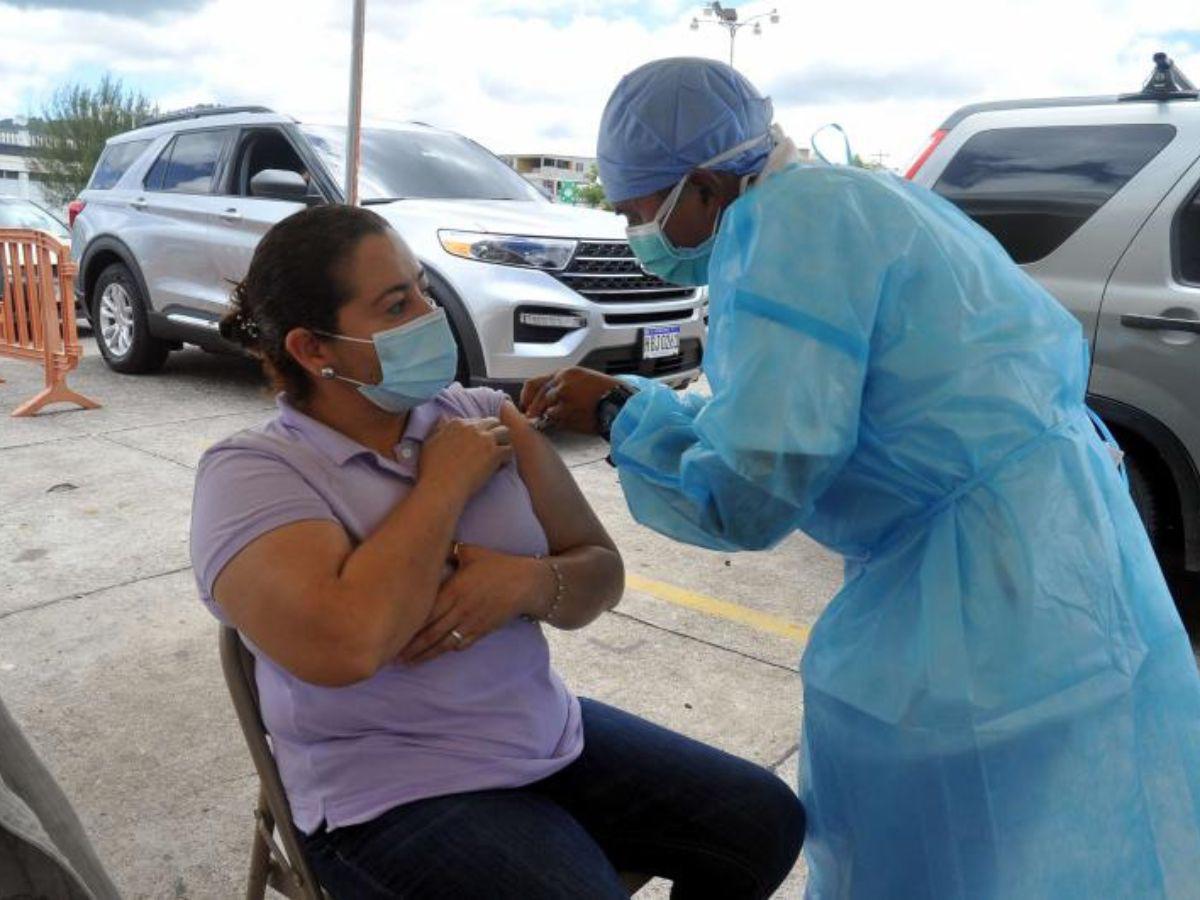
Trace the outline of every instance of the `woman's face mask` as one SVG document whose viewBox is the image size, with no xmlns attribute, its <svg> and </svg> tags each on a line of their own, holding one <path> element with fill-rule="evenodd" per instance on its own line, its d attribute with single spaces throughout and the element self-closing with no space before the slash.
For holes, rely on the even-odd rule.
<svg viewBox="0 0 1200 900">
<path fill-rule="evenodd" d="M 340 380 L 356 385 L 361 393 L 377 406 L 390 413 L 403 413 L 431 399 L 453 382 L 457 369 L 457 347 L 444 310 L 439 307 L 430 313 L 396 327 L 377 332 L 369 339 L 319 332 L 327 337 L 353 342 L 374 344 L 382 375 L 378 384 L 370 384 L 337 374 L 330 366 L 321 370 L 322 377 Z"/>
<path fill-rule="evenodd" d="M 708 283 L 708 265 L 721 220 L 721 213 L 715 219 L 712 233 L 696 247 L 678 247 L 665 235 L 664 226 L 675 208 L 690 177 L 690 173 L 680 180 L 665 199 L 650 222 L 627 228 L 626 232 L 631 248 L 644 269 L 669 283 L 685 286 L 702 286 Z M 769 132 L 734 147 L 701 164 L 695 168 L 707 168 L 732 159 L 770 137 Z"/>
</svg>

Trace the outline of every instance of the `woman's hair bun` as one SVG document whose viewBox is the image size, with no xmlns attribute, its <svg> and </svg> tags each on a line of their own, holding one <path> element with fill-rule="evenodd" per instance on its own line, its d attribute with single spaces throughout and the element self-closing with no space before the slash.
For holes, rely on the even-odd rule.
<svg viewBox="0 0 1200 900">
<path fill-rule="evenodd" d="M 284 391 L 293 403 L 302 407 L 312 395 L 314 378 L 287 349 L 286 338 L 294 330 L 337 332 L 340 308 L 352 299 L 355 287 L 348 266 L 358 245 L 366 236 L 388 234 L 391 226 L 375 212 L 363 207 L 329 204 L 309 207 L 274 224 L 257 244 L 243 281 L 233 286 L 228 312 L 219 325 L 221 336 L 259 358 L 274 388 Z"/>
<path fill-rule="evenodd" d="M 235 292 L 233 308 L 219 321 L 219 333 L 224 339 L 248 349 L 258 349 L 260 341 L 260 333 L 256 322 L 246 314 Z"/>
</svg>

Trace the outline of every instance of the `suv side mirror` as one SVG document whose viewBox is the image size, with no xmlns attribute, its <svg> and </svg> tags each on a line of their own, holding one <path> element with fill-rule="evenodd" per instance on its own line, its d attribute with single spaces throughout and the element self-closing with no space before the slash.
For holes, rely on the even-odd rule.
<svg viewBox="0 0 1200 900">
<path fill-rule="evenodd" d="M 290 170 L 274 169 L 263 169 L 250 180 L 250 194 L 254 197 L 312 204 L 323 202 L 322 198 L 314 192 L 310 193 L 310 185 L 300 174 Z"/>
</svg>

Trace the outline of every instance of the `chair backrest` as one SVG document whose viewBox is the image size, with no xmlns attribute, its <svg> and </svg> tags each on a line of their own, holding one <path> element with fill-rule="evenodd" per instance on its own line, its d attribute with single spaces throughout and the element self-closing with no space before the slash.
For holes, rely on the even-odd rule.
<svg viewBox="0 0 1200 900">
<path fill-rule="evenodd" d="M 267 737 L 260 710 L 255 675 L 255 659 L 233 627 L 221 626 L 219 637 L 220 654 L 225 678 L 241 728 L 259 777 L 263 795 L 273 822 L 259 820 L 259 827 L 275 861 L 283 870 L 275 874 L 285 879 L 285 884 L 271 884 L 289 897 L 299 897 L 305 900 L 322 900 L 326 897 L 315 878 L 302 851 L 287 797 Z M 273 825 L 277 827 L 286 857 L 280 853 L 272 835 Z"/>
</svg>

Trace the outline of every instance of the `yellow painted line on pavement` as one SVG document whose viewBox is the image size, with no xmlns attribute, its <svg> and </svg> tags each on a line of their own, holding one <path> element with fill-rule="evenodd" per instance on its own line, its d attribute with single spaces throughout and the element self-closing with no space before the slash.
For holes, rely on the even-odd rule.
<svg viewBox="0 0 1200 900">
<path fill-rule="evenodd" d="M 666 602 L 700 612 L 711 616 L 740 624 L 802 644 L 807 642 L 810 632 L 808 627 L 773 615 L 746 607 L 739 604 L 702 595 L 674 585 L 645 578 L 639 575 L 626 573 L 626 584 L 628 588 Z"/>
</svg>

